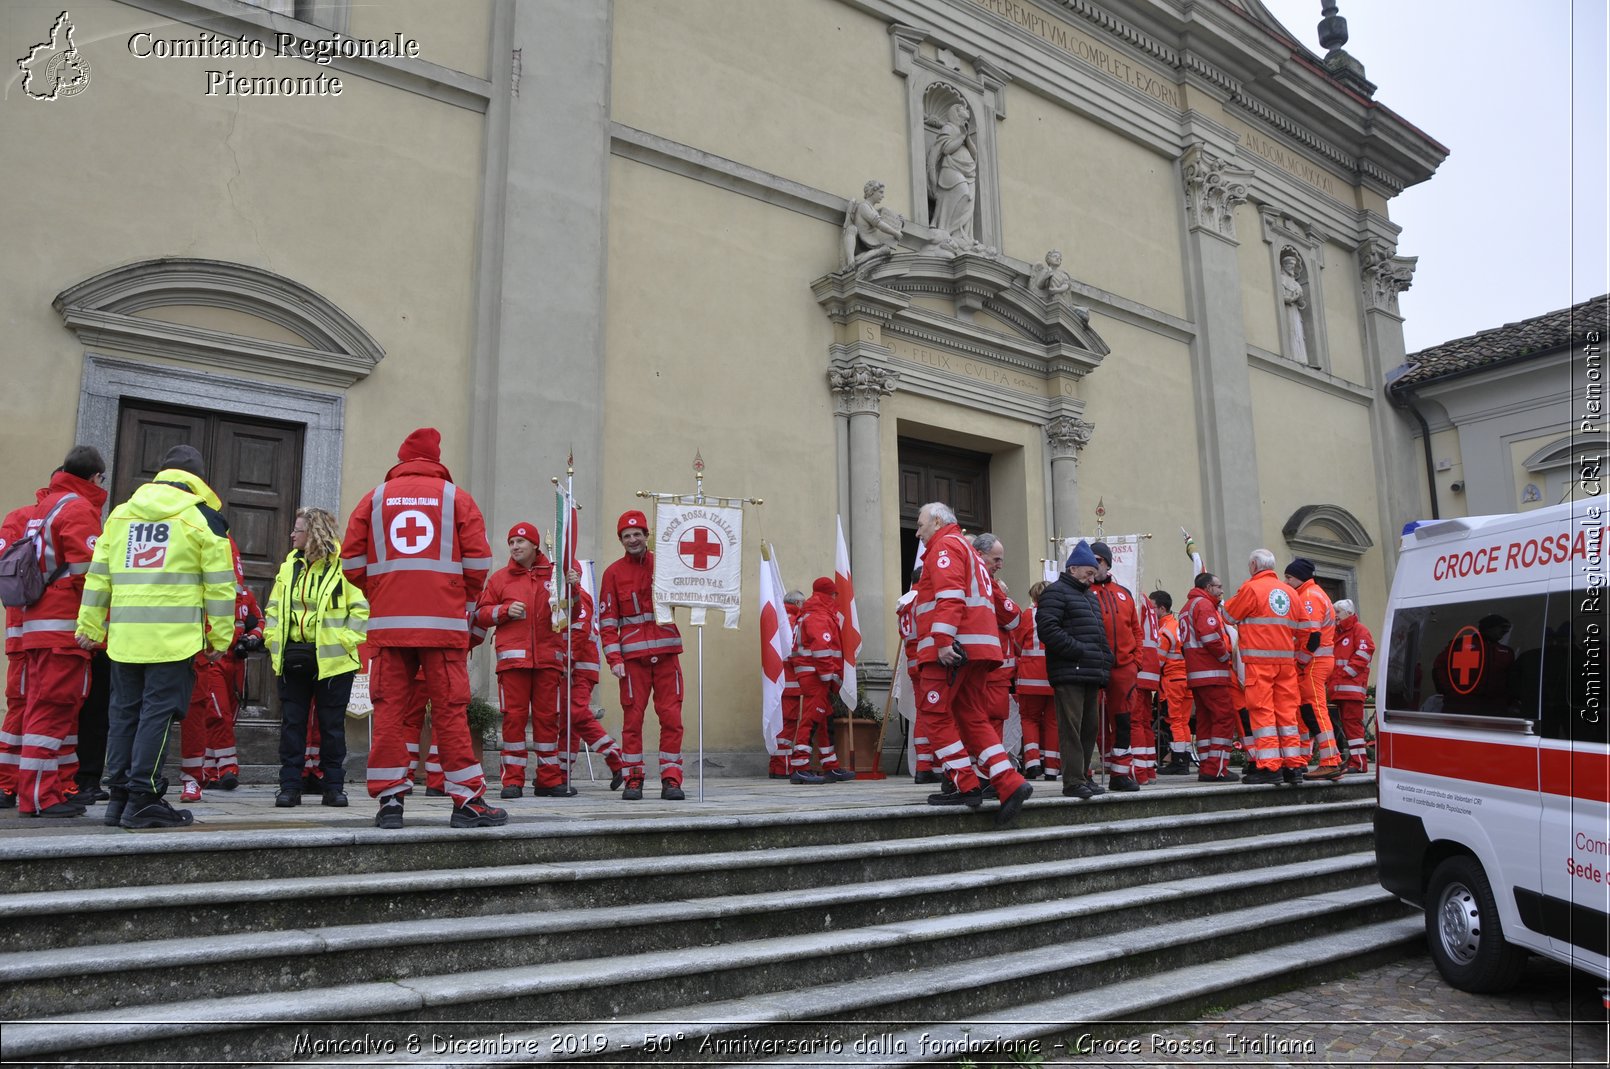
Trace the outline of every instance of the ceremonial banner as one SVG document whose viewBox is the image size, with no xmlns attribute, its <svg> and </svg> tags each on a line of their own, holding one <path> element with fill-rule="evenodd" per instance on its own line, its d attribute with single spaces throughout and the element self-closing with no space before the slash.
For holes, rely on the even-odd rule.
<svg viewBox="0 0 1610 1069">
<path fill-rule="evenodd" d="M 848 551 L 840 516 L 837 520 L 837 540 L 835 574 L 843 663 L 843 680 L 840 690 L 840 700 L 853 713 L 858 705 L 858 684 L 856 664 L 862 643 Z"/>
<path fill-rule="evenodd" d="M 768 543 L 762 543 L 759 591 L 762 680 L 762 721 L 763 739 L 768 753 L 775 756 L 788 752 L 788 747 L 779 745 L 778 739 L 783 729 L 785 670 L 785 662 L 792 652 L 792 634 L 784 598 L 785 590 L 773 547 Z"/>
<path fill-rule="evenodd" d="M 720 609 L 724 615 L 724 627 L 737 629 L 741 611 L 741 572 L 743 512 L 741 507 L 662 500 L 656 508 L 653 548 L 655 552 L 653 591 L 657 620 L 661 623 L 672 623 L 672 606 Z"/>
<path fill-rule="evenodd" d="M 1141 557 L 1142 537 L 1138 535 L 1119 535 L 1098 537 L 1092 536 L 1080 536 L 1064 539 L 1059 552 L 1061 560 L 1065 562 L 1075 546 L 1082 539 L 1092 544 L 1097 541 L 1104 541 L 1112 551 L 1112 579 L 1138 596 L 1143 597 L 1149 592 L 1141 589 L 1143 574 Z"/>
</svg>

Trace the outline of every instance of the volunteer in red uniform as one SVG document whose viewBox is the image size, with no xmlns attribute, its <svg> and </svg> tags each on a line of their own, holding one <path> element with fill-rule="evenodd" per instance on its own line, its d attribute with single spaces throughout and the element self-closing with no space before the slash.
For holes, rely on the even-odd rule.
<svg viewBox="0 0 1610 1069">
<path fill-rule="evenodd" d="M 974 536 L 973 547 L 985 563 L 993 583 L 991 595 L 998 626 L 1002 661 L 990 674 L 986 685 L 990 719 L 997 733 L 1002 734 L 1010 712 L 1012 682 L 1016 669 L 1017 648 L 1023 623 L 1024 612 L 1010 597 L 1005 583 L 998 578 L 1004 563 L 1004 544 L 992 532 Z"/>
<path fill-rule="evenodd" d="M 24 519 L 25 534 L 36 533 L 39 540 L 37 563 L 46 586 L 38 600 L 20 611 L 20 644 L 25 667 L 20 755 L 16 782 L 18 811 L 24 816 L 69 817 L 81 815 L 85 807 L 71 800 L 77 782 L 61 775 L 60 760 L 70 738 L 76 741 L 78 712 L 89 690 L 91 652 L 80 647 L 74 637 L 84 582 L 102 526 L 100 513 L 106 501 L 104 460 L 94 447 L 74 446 Z"/>
<path fill-rule="evenodd" d="M 236 641 L 231 653 L 218 663 L 223 679 L 226 716 L 209 724 L 204 769 L 204 783 L 216 782 L 222 790 L 234 790 L 239 782 L 239 762 L 235 729 L 244 694 L 247 657 L 264 647 L 262 630 L 263 614 L 250 588 L 246 586 L 237 548 L 235 552 L 235 569 L 237 574 Z"/>
<path fill-rule="evenodd" d="M 1295 652 L 1299 673 L 1299 710 L 1303 731 L 1318 749 L 1319 762 L 1318 778 L 1337 780 L 1344 774 L 1336 737 L 1327 707 L 1328 683 L 1334 668 L 1335 615 L 1329 595 L 1314 581 L 1314 563 L 1298 556 L 1286 566 L 1283 580 L 1296 591 L 1296 609 L 1300 619 L 1306 623 L 1308 630 L 1299 637 Z M 1309 739 L 1303 738 L 1303 753 L 1306 760 L 1309 750 Z"/>
<path fill-rule="evenodd" d="M 22 607 L 6 606 L 4 649 L 7 660 L 7 674 L 5 688 L 6 711 L 0 725 L 0 809 L 16 808 L 17 775 L 23 738 L 22 727 L 25 704 L 23 689 L 26 659 L 21 644 Z M 26 533 L 27 519 L 34 506 L 24 505 L 9 512 L 0 523 L 0 553 Z M 42 499 L 46 491 L 42 490 L 36 493 L 36 502 Z"/>
<path fill-rule="evenodd" d="M 1031 609 L 1023 626 L 1023 643 L 1017 656 L 1015 686 L 1021 723 L 1023 775 L 1030 780 L 1042 777 L 1047 780 L 1056 780 L 1062 771 L 1054 693 L 1048 678 L 1045 649 L 1039 638 Z M 1037 606 L 1041 595 L 1049 584 L 1041 580 L 1029 588 L 1031 604 Z"/>
<path fill-rule="evenodd" d="M 1133 792 L 1140 789 L 1135 778 L 1132 753 L 1134 696 L 1140 667 L 1139 654 L 1143 641 L 1140 618 L 1133 594 L 1111 578 L 1112 553 L 1106 543 L 1097 540 L 1088 547 L 1097 559 L 1097 575 L 1091 589 L 1099 602 L 1109 647 L 1114 655 L 1114 665 L 1104 690 L 1105 706 L 1104 726 L 1108 745 L 1105 762 L 1109 775 L 1108 788 L 1115 792 Z"/>
<path fill-rule="evenodd" d="M 813 584 L 812 593 L 802 605 L 798 627 L 796 661 L 801 690 L 801 710 L 792 753 L 790 782 L 796 784 L 816 784 L 854 779 L 856 774 L 840 767 L 828 722 L 831 710 L 831 696 L 843 683 L 842 629 L 840 624 L 836 584 L 832 578 L 820 576 Z M 813 745 L 819 754 L 820 774 L 810 772 L 810 763 Z"/>
<path fill-rule="evenodd" d="M 1191 725 L 1192 705 L 1181 641 L 1179 620 L 1173 613 L 1173 598 L 1167 591 L 1159 590 L 1148 596 L 1158 619 L 1157 631 L 1159 654 L 1161 662 L 1161 692 L 1166 708 L 1170 738 L 1168 763 L 1159 770 L 1163 775 L 1184 775 L 1190 773 L 1192 736 Z"/>
<path fill-rule="evenodd" d="M 660 727 L 659 764 L 662 800 L 682 800 L 683 677 L 679 667 L 682 642 L 676 625 L 656 623 L 652 589 L 655 557 L 648 549 L 648 523 L 644 512 L 630 509 L 619 517 L 616 530 L 626 554 L 606 568 L 600 582 L 598 614 L 604 653 L 612 673 L 619 681 L 623 715 L 622 744 L 626 775 L 625 800 L 641 800 L 644 786 L 643 721 L 651 697 Z"/>
<path fill-rule="evenodd" d="M 999 825 L 1012 821 L 1033 789 L 1015 769 L 990 721 L 986 688 L 989 673 L 1002 659 L 989 570 L 958 527 L 953 510 L 938 502 L 923 505 L 918 514 L 918 537 L 925 545 L 923 574 L 918 586 L 916 617 L 918 636 L 918 708 L 950 716 L 933 720 L 934 756 L 951 776 L 958 793 L 930 795 L 928 802 L 938 805 L 963 804 L 976 808 L 984 794 L 967 756 L 969 751 L 988 776 L 1002 804 L 995 817 Z"/>
<path fill-rule="evenodd" d="M 1132 754 L 1135 780 L 1142 785 L 1155 782 L 1157 775 L 1157 761 L 1155 713 L 1155 699 L 1161 683 L 1161 650 L 1157 632 L 1158 620 L 1155 608 L 1149 598 L 1137 598 L 1133 599 L 1140 613 L 1142 641 L 1138 654 L 1138 668 L 1133 703 L 1131 708 Z"/>
<path fill-rule="evenodd" d="M 534 752 L 533 795 L 539 797 L 566 797 L 569 793 L 559 761 L 559 717 L 564 669 L 564 633 L 555 631 L 552 619 L 553 593 L 559 580 L 554 563 L 540 552 L 540 533 L 534 524 L 520 522 L 508 531 L 509 563 L 489 577 L 478 598 L 474 619 L 474 640 L 478 643 L 488 629 L 495 629 L 496 672 L 502 721 L 502 799 L 521 798 L 529 761 L 525 737 L 529 721 Z"/>
<path fill-rule="evenodd" d="M 419 428 L 406 437 L 384 482 L 365 495 L 351 515 L 342 545 L 344 574 L 368 597 L 371 694 L 375 705 L 367 781 L 370 795 L 378 799 L 377 828 L 402 828 L 404 798 L 411 789 L 408 742 L 419 740 L 421 721 L 412 702 L 415 674 L 423 670 L 422 695 L 431 704 L 434 741 L 440 746 L 447 790 L 455 805 L 449 823 L 454 828 L 497 826 L 507 822 L 507 812 L 484 802 L 485 780 L 467 717 L 470 692 L 467 670 L 471 613 L 492 562 L 481 513 L 470 494 L 454 484 L 440 457 L 440 433 L 433 428 Z"/>
<path fill-rule="evenodd" d="M 920 545 L 918 561 L 912 572 L 911 588 L 897 601 L 897 622 L 904 646 L 907 673 L 913 699 L 912 703 L 913 715 L 911 727 L 914 782 L 918 785 L 949 782 L 938 769 L 944 764 L 934 758 L 931 737 L 932 721 L 943 714 L 926 711 L 917 699 L 919 665 L 916 621 L 917 589 L 922 573 Z"/>
<path fill-rule="evenodd" d="M 1364 705 L 1372 660 L 1376 648 L 1373 636 L 1356 614 L 1355 604 L 1348 598 L 1334 603 L 1337 621 L 1335 643 L 1335 669 L 1329 680 L 1330 695 L 1336 703 L 1348 752 L 1346 767 L 1347 772 L 1367 773 L 1369 769 L 1364 719 Z"/>
<path fill-rule="evenodd" d="M 1219 605 L 1224 587 L 1216 575 L 1206 572 L 1198 574 L 1177 621 L 1184 678 L 1196 706 L 1200 782 L 1230 781 L 1229 758 L 1238 727 L 1233 687 L 1235 666 L 1231 644 Z"/>
<path fill-rule="evenodd" d="M 1295 651 L 1299 633 L 1309 631 L 1307 624 L 1299 619 L 1295 591 L 1274 574 L 1274 553 L 1259 547 L 1249 556 L 1249 577 L 1225 606 L 1224 613 L 1237 625 L 1245 674 L 1245 688 L 1254 750 L 1248 756 L 1257 766 L 1243 775 L 1243 782 L 1300 784 L 1308 761 L 1300 742 L 1298 680 Z"/>
<path fill-rule="evenodd" d="M 609 790 L 619 790 L 624 781 L 624 764 L 619 744 L 604 731 L 591 706 L 591 697 L 599 681 L 601 663 L 598 626 L 593 599 L 584 586 L 579 584 L 573 585 L 574 600 L 567 648 L 561 649 L 561 656 L 568 656 L 569 695 L 568 700 L 568 722 L 563 715 L 558 726 L 561 767 L 567 786 L 571 783 L 571 773 L 582 742 L 593 752 L 602 755 L 612 775 Z M 576 793 L 572 786 L 568 793 Z"/>
<path fill-rule="evenodd" d="M 770 779 L 788 779 L 791 774 L 792 751 L 801 713 L 802 696 L 796 660 L 800 612 L 805 598 L 803 592 L 795 590 L 787 593 L 783 599 L 787 617 L 790 654 L 784 661 L 784 681 L 782 695 L 782 713 L 781 730 L 775 741 L 775 752 L 769 755 L 768 770 Z"/>
</svg>

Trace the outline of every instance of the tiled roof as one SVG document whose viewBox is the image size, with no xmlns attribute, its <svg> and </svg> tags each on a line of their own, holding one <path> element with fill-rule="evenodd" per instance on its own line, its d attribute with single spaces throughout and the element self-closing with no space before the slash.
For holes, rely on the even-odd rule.
<svg viewBox="0 0 1610 1069">
<path fill-rule="evenodd" d="M 1598 331 L 1602 340 L 1607 324 L 1607 296 L 1600 296 L 1577 305 L 1440 344 L 1409 355 L 1405 361 L 1415 369 L 1394 380 L 1393 386 L 1418 385 L 1471 372 L 1482 368 L 1524 361 L 1580 344 L 1589 331 Z"/>
</svg>

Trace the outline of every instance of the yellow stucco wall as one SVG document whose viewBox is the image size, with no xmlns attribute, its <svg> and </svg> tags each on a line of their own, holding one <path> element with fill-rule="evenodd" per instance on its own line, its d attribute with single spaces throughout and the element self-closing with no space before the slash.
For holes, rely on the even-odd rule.
<svg viewBox="0 0 1610 1069">
<path fill-rule="evenodd" d="M 1247 201 L 1236 208 L 1236 228 L 1240 238 L 1237 256 L 1238 266 L 1241 273 L 1243 318 L 1247 343 L 1284 356 L 1280 320 L 1281 310 L 1268 243 L 1261 238 L 1262 225 L 1256 206 Z"/>
<path fill-rule="evenodd" d="M 1366 384 L 1368 380 L 1361 329 L 1361 315 L 1362 289 L 1355 256 L 1351 251 L 1333 242 L 1328 242 L 1324 247 L 1323 291 L 1330 371 L 1334 375 L 1353 383 Z"/>
<path fill-rule="evenodd" d="M 1003 251 L 1034 264 L 1052 247 L 1063 250 L 1065 268 L 1076 279 L 1180 317 L 1185 315 L 1178 177 L 1173 162 L 1044 98 L 1011 90 L 1009 117 L 998 125 L 1004 242 Z"/>
<path fill-rule="evenodd" d="M 125 43 L 138 30 L 192 39 L 198 31 L 122 5 L 92 2 L 72 8 L 78 46 L 91 66 L 91 82 L 83 94 L 49 103 L 28 100 L 12 85 L 1 104 L 8 144 L 34 162 L 0 201 L 0 230 L 9 236 L 0 265 L 0 287 L 7 309 L 9 365 L 34 385 L 0 398 L 0 501 L 23 501 L 72 444 L 84 348 L 50 307 L 56 293 L 113 267 L 165 255 L 240 262 L 280 273 L 321 293 L 358 321 L 388 352 L 374 374 L 347 393 L 347 427 L 342 486 L 345 507 L 378 479 L 396 450 L 390 429 L 432 423 L 442 428 L 449 465 L 467 463 L 468 396 L 482 116 L 347 74 L 340 98 L 208 98 L 204 72 L 220 60 L 133 58 Z M 46 35 L 60 7 L 31 3 L 8 5 L 6 25 L 25 37 Z M 226 61 L 240 75 L 302 76 L 320 67 L 268 58 Z"/>
<path fill-rule="evenodd" d="M 420 48 L 420 59 L 482 78 L 488 77 L 489 40 L 492 8 L 490 0 L 455 0 L 450 6 L 435 0 L 387 0 L 383 3 L 351 3 L 348 36 L 360 39 L 387 40 L 399 32 L 418 41 Z"/>
<path fill-rule="evenodd" d="M 787 3 L 754 3 L 747 0 L 679 0 L 674 4 L 627 2 L 614 4 L 611 116 L 617 122 L 843 196 L 858 196 L 866 179 L 879 177 L 888 187 L 887 205 L 909 218 L 916 216 L 908 202 L 911 174 L 904 137 L 891 133 L 906 129 L 905 81 L 891 71 L 890 46 L 885 24 L 834 0 L 791 0 Z"/>
</svg>

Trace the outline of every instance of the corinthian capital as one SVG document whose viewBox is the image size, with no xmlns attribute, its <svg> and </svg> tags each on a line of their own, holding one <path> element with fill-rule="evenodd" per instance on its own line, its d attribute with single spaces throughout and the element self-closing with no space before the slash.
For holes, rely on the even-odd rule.
<svg viewBox="0 0 1610 1069">
<path fill-rule="evenodd" d="M 1189 226 L 1204 229 L 1232 240 L 1236 239 L 1234 214 L 1236 207 L 1248 199 L 1248 180 L 1253 176 L 1251 171 L 1233 166 L 1227 161 L 1215 155 L 1199 143 L 1188 149 L 1182 159 L 1182 175 Z"/>
<path fill-rule="evenodd" d="M 851 364 L 833 367 L 828 370 L 829 385 L 834 395 L 836 413 L 844 414 L 870 413 L 876 415 L 879 411 L 882 397 L 892 394 L 898 385 L 899 374 L 864 361 L 858 361 Z"/>
<path fill-rule="evenodd" d="M 1368 238 L 1359 248 L 1358 252 L 1363 292 L 1369 308 L 1396 314 L 1398 310 L 1398 294 L 1410 288 L 1418 257 L 1403 257 L 1395 255 L 1395 247 L 1380 238 Z"/>
<path fill-rule="evenodd" d="M 1045 431 L 1050 448 L 1052 459 L 1078 459 L 1078 455 L 1091 438 L 1095 424 L 1072 416 L 1056 416 L 1045 425 Z"/>
</svg>

